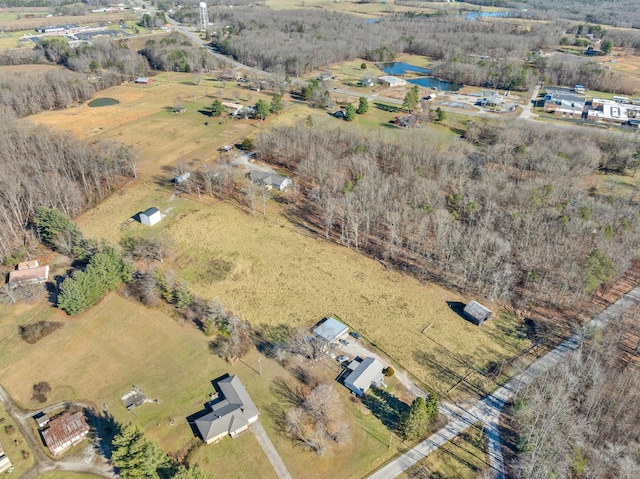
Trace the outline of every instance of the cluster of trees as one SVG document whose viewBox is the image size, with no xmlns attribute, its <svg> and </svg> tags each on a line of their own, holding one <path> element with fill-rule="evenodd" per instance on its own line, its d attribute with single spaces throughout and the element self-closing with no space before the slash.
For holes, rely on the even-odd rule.
<svg viewBox="0 0 640 479">
<path fill-rule="evenodd" d="M 428 435 L 430 423 L 438 416 L 439 411 L 438 398 L 437 394 L 431 393 L 426 400 L 420 396 L 416 398 L 402 420 L 401 425 L 401 431 L 406 440 L 412 441 L 420 439 Z"/>
<path fill-rule="evenodd" d="M 11 121 L 12 114 L 5 109 L 0 127 L 0 148 L 3 160 L 0 164 L 0 217 L 4 226 L 0 231 L 0 260 L 4 260 L 15 248 L 28 242 L 30 226 L 38 208 L 42 206 L 59 210 L 67 216 L 77 215 L 109 194 L 124 176 L 133 176 L 135 169 L 135 159 L 128 149 L 117 143 L 96 142 L 92 144 L 78 139 L 70 133 L 54 131 L 44 126 Z"/>
<path fill-rule="evenodd" d="M 640 333 L 640 309 L 636 307 L 624 315 L 614 318 L 605 332 L 593 331 L 583 344 L 560 363 L 521 391 L 514 407 L 516 417 L 520 426 L 518 446 L 521 452 L 516 470 L 519 477 L 531 479 L 554 477 L 633 478 L 640 474 L 640 433 L 637 427 L 640 417 L 636 404 L 640 399 L 640 377 L 637 358 Z"/>
<path fill-rule="evenodd" d="M 157 442 L 145 436 L 142 430 L 137 425 L 130 425 L 123 428 L 114 438 L 112 442 L 112 459 L 114 466 L 118 468 L 119 475 L 123 479 L 210 479 L 209 475 L 203 472 L 197 464 L 192 467 L 179 463 L 170 456 L 165 453 Z"/>
<path fill-rule="evenodd" d="M 60 109 L 82 102 L 92 97 L 96 92 L 120 83 L 121 79 L 118 75 L 107 73 L 100 76 L 100 78 L 89 79 L 84 75 L 75 74 L 64 70 L 59 70 L 29 77 L 29 81 L 25 81 L 17 74 L 0 76 L 0 107 L 13 112 L 16 116 L 21 117 L 47 110 Z"/>
<path fill-rule="evenodd" d="M 147 59 L 152 68 L 160 70 L 181 72 L 202 71 L 210 71 L 215 67 L 216 63 L 213 57 L 206 52 L 203 48 L 196 47 L 180 33 L 172 33 L 172 34 L 159 40 L 152 39 L 147 41 L 144 48 L 141 52 Z"/>
<path fill-rule="evenodd" d="M 557 129 L 529 124 L 494 125 L 483 122 L 468 122 L 464 140 L 444 142 L 428 132 L 407 132 L 400 142 L 380 135 L 300 126 L 278 128 L 263 133 L 255 142 L 260 157 L 296 172 L 304 189 L 301 203 L 294 205 L 294 213 L 325 237 L 379 258 L 384 258 L 415 274 L 491 298 L 509 300 L 525 307 L 533 303 L 559 306 L 572 304 L 627 269 L 640 243 L 640 229 L 635 202 L 631 199 L 599 194 L 588 188 L 588 178 L 597 168 L 618 165 L 621 171 L 638 164 L 640 144 L 636 137 L 620 138 L 572 129 Z M 611 261 L 615 274 L 606 264 Z"/>
<path fill-rule="evenodd" d="M 48 394 L 50 393 L 52 389 L 49 383 L 45 381 L 33 384 L 33 389 L 32 400 L 42 403 L 46 402 L 48 398 Z"/>
<path fill-rule="evenodd" d="M 124 282 L 132 281 L 134 272 L 133 265 L 125 260 L 119 252 L 112 246 L 102 245 L 99 251 L 91 255 L 85 270 L 78 270 L 63 280 L 59 287 L 57 306 L 70 315 L 77 315 L 98 303 L 108 292 L 116 289 Z"/>
<path fill-rule="evenodd" d="M 343 420 L 339 397 L 334 389 L 333 385 L 322 383 L 302 367 L 298 367 L 296 371 L 299 381 L 297 386 L 291 386 L 281 383 L 277 386 L 284 397 L 291 403 L 292 407 L 284 414 L 284 430 L 290 438 L 320 455 L 324 455 L 329 449 L 331 443 L 341 443 L 348 442 L 350 438 L 348 424 Z"/>
<path fill-rule="evenodd" d="M 58 329 L 62 327 L 65 323 L 50 321 L 38 321 L 36 322 L 27 324 L 19 327 L 19 332 L 22 339 L 29 344 L 35 344 L 41 339 L 51 334 Z"/>
<path fill-rule="evenodd" d="M 579 59 L 572 55 L 562 54 L 557 53 L 543 62 L 539 63 L 540 71 L 547 82 L 557 85 L 573 85 L 578 84 L 589 85 L 589 88 L 601 91 L 614 91 L 619 93 L 634 94 L 636 89 L 633 83 L 625 81 L 625 77 L 611 70 L 605 69 L 599 62 L 585 59 Z"/>
<path fill-rule="evenodd" d="M 35 50 L 42 50 L 44 57 L 51 63 L 62 65 L 74 71 L 88 73 L 97 73 L 104 69 L 112 71 L 128 78 L 144 75 L 148 71 L 149 67 L 144 57 L 130 49 L 127 40 L 119 40 L 97 39 L 90 44 L 86 44 L 73 48 L 69 44 L 67 38 L 57 37 L 42 38 L 36 45 Z"/>
</svg>

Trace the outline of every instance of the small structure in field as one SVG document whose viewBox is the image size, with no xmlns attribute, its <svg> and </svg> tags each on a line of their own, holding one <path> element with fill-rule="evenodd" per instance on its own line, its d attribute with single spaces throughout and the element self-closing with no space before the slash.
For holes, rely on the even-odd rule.
<svg viewBox="0 0 640 479">
<path fill-rule="evenodd" d="M 43 412 L 40 412 L 33 416 L 33 418 L 37 425 L 39 429 L 41 429 L 45 427 L 49 423 L 50 419 L 47 414 Z"/>
<path fill-rule="evenodd" d="M 89 432 L 89 427 L 82 412 L 78 412 L 73 414 L 67 413 L 49 421 L 49 427 L 42 432 L 42 438 L 52 454 L 58 455 L 81 441 Z"/>
<path fill-rule="evenodd" d="M 28 268 L 14 270 L 9 273 L 9 279 L 8 283 L 11 288 L 15 288 L 29 284 L 41 283 L 48 281 L 49 271 L 49 265 L 39 266 Z M 24 266 L 24 263 L 20 264 Z"/>
<path fill-rule="evenodd" d="M 477 325 L 481 325 L 491 317 L 492 311 L 487 308 L 479 303 L 472 300 L 464 307 L 463 312 L 470 318 L 473 323 Z"/>
<path fill-rule="evenodd" d="M 121 398 L 122 402 L 126 409 L 130 411 L 135 408 L 143 404 L 147 399 L 141 387 L 136 386 L 131 390 L 124 394 Z"/>
<path fill-rule="evenodd" d="M 329 317 L 320 322 L 312 331 L 315 335 L 329 343 L 333 343 L 337 341 L 348 333 L 349 329 L 345 324 L 333 317 Z"/>
<path fill-rule="evenodd" d="M 264 187 L 268 189 L 274 188 L 280 191 L 284 191 L 287 187 L 291 185 L 291 178 L 282 176 L 274 172 L 251 171 L 248 176 L 251 181 Z"/>
<path fill-rule="evenodd" d="M 186 172 L 172 179 L 172 182 L 176 184 L 180 184 L 184 182 L 190 178 L 190 172 Z"/>
<path fill-rule="evenodd" d="M 139 77 L 135 79 L 134 83 L 139 84 L 144 84 L 148 85 L 152 83 L 152 79 L 147 77 Z"/>
<path fill-rule="evenodd" d="M 139 214 L 140 220 L 141 223 L 148 226 L 152 226 L 156 224 L 161 221 L 162 217 L 160 212 L 156 207 L 152 207 Z"/>
<path fill-rule="evenodd" d="M 195 426 L 206 444 L 217 442 L 228 435 L 234 438 L 243 431 L 247 430 L 250 424 L 258 420 L 259 412 L 237 375 L 232 375 L 216 382 L 216 386 L 219 391 L 217 397 L 208 405 L 209 413 L 195 420 Z"/>
<path fill-rule="evenodd" d="M 395 117 L 394 124 L 400 127 L 405 128 L 418 128 L 420 125 L 419 118 L 415 115 L 409 115 L 405 116 Z"/>
<path fill-rule="evenodd" d="M 0 446 L 0 474 L 1 474 L 6 471 L 12 472 L 13 470 L 13 466 L 10 460 L 3 449 L 1 445 Z"/>
<path fill-rule="evenodd" d="M 407 83 L 407 81 L 403 79 L 393 76 L 389 76 L 388 75 L 384 76 L 378 77 L 378 80 L 385 84 L 389 87 L 396 87 L 405 86 Z"/>
<path fill-rule="evenodd" d="M 383 384 L 384 371 L 384 366 L 377 358 L 367 357 L 359 363 L 356 359 L 350 363 L 347 369 L 351 371 L 344 381 L 345 386 L 358 396 L 361 397 L 366 393 L 371 386 L 378 386 Z"/>
</svg>

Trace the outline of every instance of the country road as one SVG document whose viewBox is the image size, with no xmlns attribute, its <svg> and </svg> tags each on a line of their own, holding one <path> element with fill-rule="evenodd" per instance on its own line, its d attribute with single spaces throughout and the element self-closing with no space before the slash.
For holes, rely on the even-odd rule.
<svg viewBox="0 0 640 479">
<path fill-rule="evenodd" d="M 524 386 L 559 362 L 582 343 L 586 330 L 593 327 L 603 328 L 613 318 L 627 311 L 632 305 L 640 303 L 640 287 L 636 287 L 591 320 L 577 333 L 566 340 L 553 350 L 534 362 L 523 372 L 514 377 L 488 397 L 478 402 L 467 410 L 451 408 L 444 415 L 455 417 L 445 427 L 369 476 L 368 479 L 391 479 L 397 477 L 475 423 L 482 422 L 488 435 L 493 437 L 494 447 L 489 446 L 491 463 L 497 479 L 504 479 L 504 468 L 501 449 L 495 446 L 500 444 L 499 439 L 498 423 L 503 406 L 509 400 Z"/>
<path fill-rule="evenodd" d="M 113 479 L 117 477 L 112 471 L 112 467 L 106 463 L 105 459 L 97 454 L 91 445 L 86 445 L 86 451 L 82 458 L 74 457 L 69 457 L 59 460 L 52 459 L 44 453 L 39 436 L 37 437 L 31 424 L 33 415 L 39 411 L 29 411 L 25 412 L 18 408 L 4 388 L 0 385 L 0 399 L 8 414 L 13 418 L 33 455 L 34 459 L 34 465 L 22 475 L 19 479 L 35 479 L 44 473 L 50 471 L 62 471 L 88 473 L 107 478 Z M 70 403 L 61 403 L 47 407 L 47 410 L 57 409 Z M 77 405 L 86 406 L 82 403 L 72 402 Z M 95 463 L 96 458 L 101 463 Z"/>
</svg>

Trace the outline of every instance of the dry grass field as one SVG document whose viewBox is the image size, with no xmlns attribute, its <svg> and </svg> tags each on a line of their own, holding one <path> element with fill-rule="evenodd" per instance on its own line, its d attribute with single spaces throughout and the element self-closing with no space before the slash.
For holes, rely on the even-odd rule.
<svg viewBox="0 0 640 479">
<path fill-rule="evenodd" d="M 414 477 L 425 477 L 454 479 L 477 479 L 479 473 L 489 467 L 488 459 L 486 451 L 486 436 L 483 432 L 480 425 L 476 424 L 460 435 L 444 445 L 409 471 L 398 478 L 403 479 L 410 479 Z M 426 475 L 417 476 L 419 470 Z"/>
<path fill-rule="evenodd" d="M 151 86 L 128 83 L 102 91 L 96 97 L 107 97 L 117 99 L 121 104 L 96 108 L 89 107 L 87 103 L 64 110 L 44 112 L 30 117 L 28 121 L 45 124 L 55 128 L 66 129 L 83 138 L 94 139 L 116 140 L 129 146 L 139 155 L 138 174 L 145 179 L 156 179 L 164 170 L 180 163 L 192 165 L 218 158 L 218 151 L 224 144 L 234 144 L 255 130 L 255 120 L 229 120 L 222 124 L 219 119 L 206 116 L 206 110 L 216 98 L 220 91 L 216 82 L 209 77 L 204 77 L 199 85 L 194 84 L 194 74 L 166 73 L 155 77 Z M 222 100 L 254 105 L 261 97 L 270 102 L 270 96 L 234 87 L 222 90 Z M 186 113 L 176 114 L 169 110 L 176 104 L 186 106 Z"/>
<path fill-rule="evenodd" d="M 283 217 L 274 201 L 267 204 L 267 217 L 252 216 L 235 205 L 221 202 L 198 203 L 192 199 L 176 198 L 151 184 L 135 184 L 108 199 L 94 210 L 78 218 L 79 225 L 87 235 L 116 242 L 130 227 L 121 227 L 127 216 L 155 204 L 164 212 L 173 205 L 179 205 L 156 228 L 175 242 L 175 258 L 162 266 L 175 269 L 178 274 L 191 281 L 190 288 L 207 298 L 217 298 L 255 326 L 284 324 L 295 327 L 311 325 L 328 314 L 336 314 L 428 385 L 440 392 L 447 392 L 457 381 L 457 376 L 464 375 L 472 368 L 483 369 L 490 362 L 514 355 L 525 343 L 512 319 L 499 317 L 480 328 L 462 319 L 449 308 L 447 301 L 466 301 L 470 299 L 431 284 L 424 284 L 409 276 L 386 269 L 376 262 L 357 252 L 309 235 Z M 206 279 L 216 275 L 206 271 L 221 260 L 230 263 L 231 268 L 225 279 L 217 281 Z M 145 231 L 141 225 L 129 223 L 136 230 Z M 430 323 L 428 335 L 419 333 Z"/>
<path fill-rule="evenodd" d="M 15 78 L 38 74 L 52 72 L 57 70 L 60 71 L 68 71 L 63 66 L 52 65 L 32 64 L 34 65 L 8 65 L 0 66 L 0 77 L 7 78 Z"/>
<path fill-rule="evenodd" d="M 0 444 L 8 458 L 10 459 L 14 467 L 13 476 L 18 477 L 33 465 L 33 456 L 29 447 L 17 426 L 13 420 L 8 414 L 0 402 Z"/>
</svg>

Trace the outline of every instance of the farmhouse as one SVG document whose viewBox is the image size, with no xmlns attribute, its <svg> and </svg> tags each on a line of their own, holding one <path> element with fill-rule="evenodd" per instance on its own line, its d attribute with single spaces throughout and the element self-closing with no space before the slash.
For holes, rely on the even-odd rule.
<svg viewBox="0 0 640 479">
<path fill-rule="evenodd" d="M 284 177 L 274 172 L 267 172 L 253 171 L 248 174 L 251 181 L 264 187 L 268 189 L 274 188 L 281 191 L 285 191 L 287 187 L 291 185 L 291 179 L 288 177 Z"/>
<path fill-rule="evenodd" d="M 89 433 L 89 427 L 82 413 L 78 412 L 73 414 L 66 413 L 50 421 L 48 429 L 42 431 L 42 436 L 45 443 L 50 450 L 54 455 L 58 455 L 79 442 Z"/>
<path fill-rule="evenodd" d="M 14 288 L 25 285 L 45 282 L 48 280 L 49 270 L 49 265 L 41 266 L 14 270 L 9 273 L 9 284 L 11 288 Z"/>
<path fill-rule="evenodd" d="M 348 369 L 352 371 L 346 378 L 344 382 L 345 386 L 355 394 L 360 397 L 364 395 L 372 385 L 375 386 L 382 384 L 384 375 L 383 371 L 384 367 L 382 363 L 376 358 L 368 357 L 360 362 L 354 360 L 349 364 Z"/>
<path fill-rule="evenodd" d="M 480 325 L 490 318 L 492 314 L 492 311 L 477 302 L 472 300 L 465 307 L 463 311 L 476 325 Z"/>
<path fill-rule="evenodd" d="M 393 76 L 382 76 L 377 79 L 389 87 L 398 87 L 403 86 L 407 84 L 406 80 Z"/>
<path fill-rule="evenodd" d="M 349 328 L 344 324 L 335 318 L 333 317 L 329 317 L 320 322 L 317 327 L 313 329 L 313 333 L 318 337 L 330 343 L 334 343 L 347 334 Z"/>
<path fill-rule="evenodd" d="M 195 424 L 203 440 L 208 444 L 216 442 L 228 435 L 234 438 L 240 433 L 248 429 L 249 425 L 259 419 L 259 412 L 237 375 L 232 375 L 215 383 L 219 390 L 218 395 L 209 405 L 210 412 L 200 418 L 195 420 Z"/>
<path fill-rule="evenodd" d="M 156 224 L 161 221 L 162 217 L 160 212 L 156 207 L 152 207 L 139 214 L 140 220 L 141 223 L 148 226 L 152 226 Z"/>
<path fill-rule="evenodd" d="M 0 474 L 6 471 L 12 470 L 13 467 L 11 462 L 9 458 L 8 458 L 1 445 L 0 446 Z"/>
<path fill-rule="evenodd" d="M 139 77 L 135 79 L 134 83 L 139 84 L 144 84 L 148 85 L 152 83 L 152 79 L 147 77 Z"/>
</svg>

